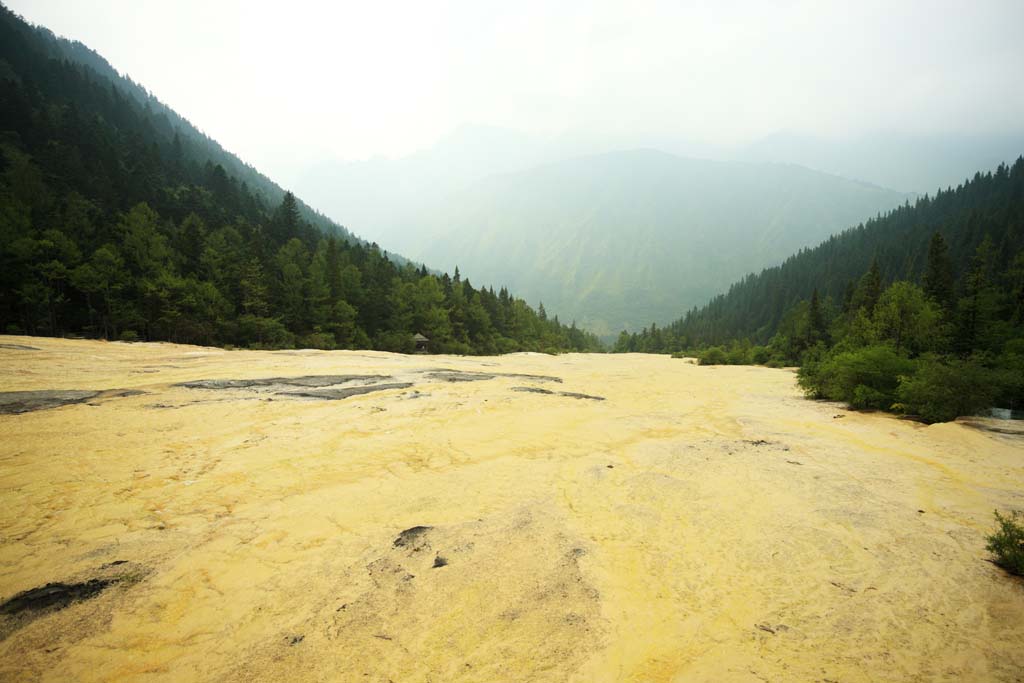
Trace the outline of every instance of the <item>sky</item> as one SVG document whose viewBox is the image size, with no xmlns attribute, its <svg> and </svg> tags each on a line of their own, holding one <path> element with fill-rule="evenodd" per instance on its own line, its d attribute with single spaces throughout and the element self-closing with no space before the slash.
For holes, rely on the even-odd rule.
<svg viewBox="0 0 1024 683">
<path fill-rule="evenodd" d="M 489 125 L 545 135 L 580 134 L 619 140 L 663 136 L 718 145 L 739 145 L 782 130 L 837 138 L 872 131 L 981 133 L 1018 131 L 1024 118 L 1024 40 L 1024 4 L 1021 0 L 793 2 L 486 2 L 405 2 L 178 0 L 2 0 L 15 12 L 64 36 L 84 42 L 228 149 L 273 177 L 287 179 L 314 162 L 404 156 L 427 147 L 463 124 Z"/>
</svg>

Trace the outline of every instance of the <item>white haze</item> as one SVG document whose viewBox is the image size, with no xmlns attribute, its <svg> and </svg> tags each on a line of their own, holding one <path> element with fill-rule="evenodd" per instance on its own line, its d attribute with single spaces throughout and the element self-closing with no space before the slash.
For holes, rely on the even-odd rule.
<svg viewBox="0 0 1024 683">
<path fill-rule="evenodd" d="M 510 129 L 536 136 L 582 136 L 591 148 L 640 146 L 654 140 L 686 141 L 675 149 L 714 150 L 737 148 L 782 131 L 803 136 L 847 139 L 873 132 L 978 135 L 1019 132 L 1024 118 L 1024 40 L 1024 2 L 723 2 L 719 3 L 377 2 L 223 2 L 207 0 L 8 0 L 7 5 L 30 21 L 87 44 L 239 156 L 286 185 L 297 182 L 317 163 L 383 156 L 400 157 L 428 147 L 466 122 Z"/>
</svg>

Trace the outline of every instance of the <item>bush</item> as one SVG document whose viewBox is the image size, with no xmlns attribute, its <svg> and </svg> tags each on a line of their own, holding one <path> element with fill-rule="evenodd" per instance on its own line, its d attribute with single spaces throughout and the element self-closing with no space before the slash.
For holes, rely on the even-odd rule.
<svg viewBox="0 0 1024 683">
<path fill-rule="evenodd" d="M 725 351 L 720 347 L 717 346 L 708 348 L 698 354 L 698 365 L 721 365 L 727 363 L 727 357 Z"/>
<path fill-rule="evenodd" d="M 970 415 L 993 406 L 997 387 L 996 377 L 993 372 L 974 360 L 954 360 L 942 361 L 933 357 L 923 359 L 918 370 L 913 376 L 902 378 L 897 391 L 899 402 L 898 408 L 904 412 L 918 415 L 927 422 L 950 421 L 961 415 Z"/>
<path fill-rule="evenodd" d="M 336 338 L 333 334 L 324 332 L 315 332 L 299 338 L 298 345 L 301 348 L 327 350 L 333 350 L 337 348 Z"/>
<path fill-rule="evenodd" d="M 139 337 L 138 333 L 134 330 L 123 330 L 119 336 L 119 340 L 123 342 L 135 342 L 139 341 Z"/>
<path fill-rule="evenodd" d="M 250 314 L 246 314 L 239 317 L 237 327 L 238 341 L 240 345 L 247 345 L 252 348 L 265 349 L 271 349 L 292 348 L 294 344 L 294 335 L 276 318 L 259 317 Z"/>
<path fill-rule="evenodd" d="M 858 409 L 872 408 L 887 410 L 891 408 L 896 399 L 896 392 L 902 376 L 913 374 L 915 363 L 886 345 L 866 347 L 852 351 L 827 354 L 820 360 L 806 360 L 798 373 L 798 383 L 809 396 L 843 401 Z"/>
<path fill-rule="evenodd" d="M 1011 512 L 1010 516 L 1003 516 L 996 510 L 995 515 L 998 527 L 996 531 L 987 537 L 986 549 L 994 555 L 996 564 L 1007 571 L 1015 575 L 1024 576 L 1024 515 L 1016 511 Z"/>
<path fill-rule="evenodd" d="M 768 347 L 759 345 L 751 348 L 749 355 L 749 360 L 751 364 L 762 365 L 768 363 L 771 358 L 771 352 Z"/>
</svg>

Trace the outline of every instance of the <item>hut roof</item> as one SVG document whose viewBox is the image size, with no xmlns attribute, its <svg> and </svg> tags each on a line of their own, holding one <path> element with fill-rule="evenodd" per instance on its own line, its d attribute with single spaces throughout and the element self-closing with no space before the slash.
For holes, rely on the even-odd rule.
<svg viewBox="0 0 1024 683">
<path fill-rule="evenodd" d="M 417 333 L 413 335 L 413 340 L 417 342 L 429 342 L 430 340 L 425 336 L 419 333 Z"/>
</svg>

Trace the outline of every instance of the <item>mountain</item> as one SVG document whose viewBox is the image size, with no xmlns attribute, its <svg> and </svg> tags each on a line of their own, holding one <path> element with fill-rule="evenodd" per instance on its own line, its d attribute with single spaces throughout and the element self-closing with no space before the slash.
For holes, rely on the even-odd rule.
<svg viewBox="0 0 1024 683">
<path fill-rule="evenodd" d="M 661 330 L 654 325 L 638 334 L 620 334 L 614 352 L 697 352 L 700 364 L 741 364 L 798 365 L 797 382 L 809 397 L 844 402 L 854 408 L 892 411 L 928 422 L 950 421 L 960 416 L 995 414 L 1013 418 L 1024 404 L 1024 156 L 1010 166 L 1001 163 L 994 172 L 979 173 L 959 187 L 922 198 L 792 256 L 781 265 L 747 277 L 724 293 Z"/>
<path fill-rule="evenodd" d="M 684 158 L 652 150 L 633 150 L 574 158 L 515 173 L 494 175 L 421 209 L 415 235 L 402 244 L 412 255 L 446 267 L 459 266 L 475 279 L 505 283 L 527 298 L 602 335 L 612 334 L 624 328 L 637 329 L 653 320 L 666 320 L 718 293 L 746 271 L 780 261 L 797 249 L 908 200 L 904 194 L 790 165 L 719 162 Z"/>
<path fill-rule="evenodd" d="M 940 234 L 947 245 L 955 296 L 966 292 L 968 278 L 980 247 L 987 243 L 989 277 L 1000 278 L 999 285 L 1007 294 L 1005 317 L 1009 322 L 1024 312 L 1024 156 L 1010 166 L 1002 164 L 993 172 L 979 173 L 956 188 L 921 197 L 912 205 L 904 205 L 791 256 L 781 264 L 742 278 L 723 293 L 660 330 L 660 350 L 677 350 L 746 339 L 759 343 L 768 342 L 780 329 L 792 309 L 817 294 L 822 302 L 832 300 L 834 306 L 847 305 L 861 278 L 876 264 L 880 286 L 898 280 L 920 281 L 928 265 L 930 244 L 935 234 Z"/>
<path fill-rule="evenodd" d="M 203 166 L 220 167 L 241 186 L 245 185 L 252 195 L 267 206 L 279 204 L 284 196 L 285 190 L 234 155 L 228 152 L 144 88 L 116 70 L 103 57 L 80 42 L 59 38 L 44 27 L 31 26 L 0 4 L 3 19 L 0 23 L 0 60 L 0 78 L 8 78 L 20 82 L 25 75 L 50 94 L 73 83 L 59 83 L 60 73 L 45 61 L 74 63 L 87 70 L 89 84 L 84 87 L 105 86 L 106 94 L 94 91 L 89 101 L 78 99 L 91 94 L 81 91 L 67 91 L 58 93 L 67 101 L 86 106 L 87 110 L 99 111 L 119 106 L 119 99 L 124 98 L 140 106 L 146 118 L 146 133 L 155 142 L 181 159 Z M 353 237 L 345 228 L 298 200 L 299 209 L 303 218 L 320 229 L 345 238 Z M 111 122 L 118 123 L 116 115 Z"/>
<path fill-rule="evenodd" d="M 735 151 L 732 155 L 738 159 L 757 162 L 776 162 L 793 163 L 825 172 L 864 180 L 897 190 L 922 194 L 957 186 L 971 173 L 979 169 L 989 169 L 1024 152 L 1024 132 L 997 134 L 921 134 L 917 135 L 878 132 L 846 138 L 830 139 L 793 133 L 780 133 L 758 140 Z"/>
<path fill-rule="evenodd" d="M 81 334 L 95 337 L 280 347 L 302 346 L 412 350 L 414 331 L 428 335 L 434 350 L 463 353 L 597 348 L 597 339 L 533 310 L 503 289 L 475 288 L 466 280 L 435 275 L 362 242 L 226 151 L 138 85 L 121 76 L 97 53 L 30 25 L 0 5 L 0 331 L 48 335 Z"/>
<path fill-rule="evenodd" d="M 580 147 L 573 143 L 490 126 L 466 125 L 460 127 L 429 148 L 398 159 L 378 158 L 359 161 L 323 161 L 313 164 L 297 177 L 296 184 L 314 203 L 330 215 L 345 216 L 348 223 L 376 240 L 398 246 L 415 242 L 420 216 L 425 207 L 434 205 L 439 199 L 466 188 L 490 175 L 522 170 L 571 155 Z"/>
</svg>

